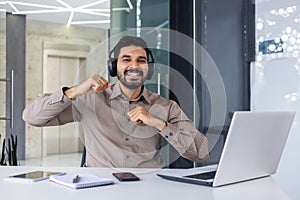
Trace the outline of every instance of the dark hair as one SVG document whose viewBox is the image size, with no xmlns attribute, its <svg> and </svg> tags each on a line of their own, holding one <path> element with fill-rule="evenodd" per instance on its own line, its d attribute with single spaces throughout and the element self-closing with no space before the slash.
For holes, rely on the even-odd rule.
<svg viewBox="0 0 300 200">
<path fill-rule="evenodd" d="M 148 53 L 149 50 L 147 45 L 146 41 L 141 38 L 132 36 L 125 36 L 120 39 L 120 40 L 115 46 L 113 50 L 114 54 L 114 58 L 117 58 L 119 56 L 121 49 L 121 48 L 129 46 L 135 46 L 144 48 L 147 53 Z M 147 55 L 148 57 L 148 54 Z"/>
</svg>

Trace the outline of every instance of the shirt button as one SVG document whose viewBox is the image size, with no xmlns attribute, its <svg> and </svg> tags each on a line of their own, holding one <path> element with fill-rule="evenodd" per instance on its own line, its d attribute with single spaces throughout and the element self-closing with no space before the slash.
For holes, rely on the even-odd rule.
<svg viewBox="0 0 300 200">
<path fill-rule="evenodd" d="M 125 138 L 125 141 L 129 141 L 129 138 Z"/>
<path fill-rule="evenodd" d="M 170 131 L 169 136 L 173 136 L 173 133 L 171 132 Z"/>
<path fill-rule="evenodd" d="M 128 159 L 131 157 L 128 155 L 125 157 Z"/>
</svg>

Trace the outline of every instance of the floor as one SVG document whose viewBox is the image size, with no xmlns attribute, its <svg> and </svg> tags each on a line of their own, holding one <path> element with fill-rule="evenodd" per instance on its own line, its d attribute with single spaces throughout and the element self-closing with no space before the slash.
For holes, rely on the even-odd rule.
<svg viewBox="0 0 300 200">
<path fill-rule="evenodd" d="M 57 167 L 64 166 L 75 167 L 79 167 L 81 162 L 81 158 L 82 154 L 80 153 L 74 153 L 70 154 L 64 154 L 50 155 L 45 157 L 37 158 L 25 159 L 27 160 L 20 161 L 20 166 L 59 166 Z"/>
</svg>

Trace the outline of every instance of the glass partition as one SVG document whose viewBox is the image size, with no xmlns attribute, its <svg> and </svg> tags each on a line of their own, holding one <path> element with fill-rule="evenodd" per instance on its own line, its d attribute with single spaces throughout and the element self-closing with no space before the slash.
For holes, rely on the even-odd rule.
<svg viewBox="0 0 300 200">
<path fill-rule="evenodd" d="M 257 9 L 256 10 L 256 61 L 252 63 L 251 70 L 251 110 L 256 111 L 268 111 L 289 110 L 298 112 L 300 108 L 300 25 L 300 2 L 297 0 L 288 0 L 284 1 L 278 0 L 266 1 L 260 0 L 256 0 Z M 299 120 L 300 122 L 299 114 L 297 113 L 287 141 L 277 172 L 274 177 L 277 182 L 282 183 L 283 188 L 287 193 L 291 199 L 298 199 L 300 195 L 300 190 L 298 190 L 298 181 L 294 180 L 295 174 L 299 174 L 300 163 L 296 152 L 299 152 L 300 131 Z"/>
<path fill-rule="evenodd" d="M 131 35 L 141 37 L 145 39 L 155 59 L 155 70 L 151 80 L 146 83 L 146 87 L 159 94 L 167 98 L 169 97 L 169 93 L 168 88 L 169 84 L 169 56 L 168 52 L 169 44 L 169 35 L 167 29 L 169 26 L 169 0 L 136 0 L 126 1 L 112 0 L 111 3 L 111 49 L 117 41 L 124 35 Z M 162 27 L 165 31 L 160 31 Z"/>
<path fill-rule="evenodd" d="M 169 35 L 169 17 L 170 15 L 169 10 L 170 4 L 169 0 L 135 0 L 127 1 L 111 0 L 111 21 L 110 50 L 117 43 L 122 36 L 128 35 L 141 37 L 146 40 L 155 60 L 154 74 L 151 79 L 145 82 L 145 86 L 152 91 L 155 92 L 168 99 L 170 91 L 169 88 Z M 161 154 L 166 162 L 169 163 L 169 148 L 166 142 L 164 143 L 161 152 Z M 116 78 L 111 78 L 112 81 L 116 81 Z"/>
</svg>

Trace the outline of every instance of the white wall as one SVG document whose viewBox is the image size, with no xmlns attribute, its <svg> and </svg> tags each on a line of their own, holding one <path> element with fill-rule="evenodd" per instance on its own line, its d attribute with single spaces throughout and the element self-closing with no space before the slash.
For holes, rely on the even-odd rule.
<svg viewBox="0 0 300 200">
<path fill-rule="evenodd" d="M 256 0 L 256 26 L 257 48 L 259 43 L 266 40 L 281 39 L 283 42 L 283 53 L 264 54 L 257 52 L 256 62 L 252 63 L 251 74 L 251 109 L 256 111 L 267 110 L 295 110 L 297 113 L 277 172 L 273 177 L 283 188 L 292 199 L 300 199 L 299 181 L 300 175 L 300 112 L 300 23 L 300 0 Z"/>
</svg>

